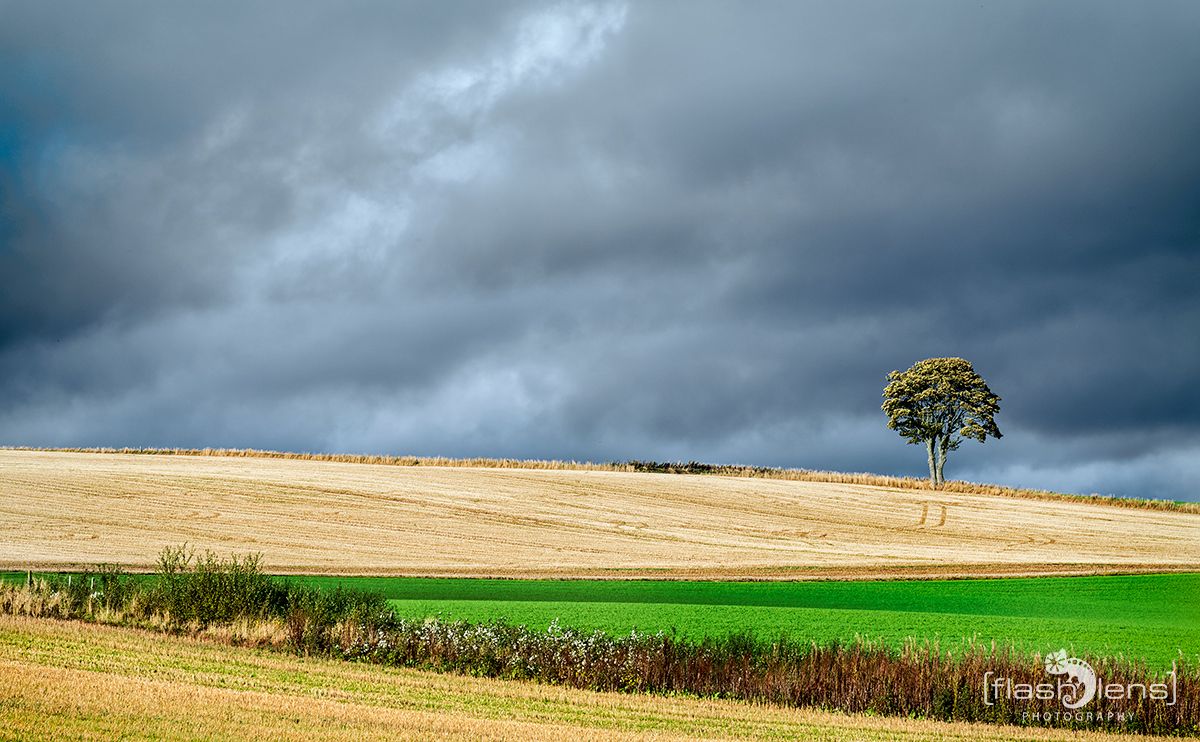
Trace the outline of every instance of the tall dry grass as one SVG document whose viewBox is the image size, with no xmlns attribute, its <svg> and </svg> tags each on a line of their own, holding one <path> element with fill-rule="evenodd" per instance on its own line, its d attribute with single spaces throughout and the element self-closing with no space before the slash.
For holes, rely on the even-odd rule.
<svg viewBox="0 0 1200 742">
<path fill-rule="evenodd" d="M 928 490 L 932 487 L 927 479 L 864 473 L 848 473 L 792 468 L 708 464 L 699 462 L 660 462 L 633 460 L 622 462 L 583 462 L 579 461 L 476 458 L 461 458 L 295 452 L 249 449 L 115 448 L 62 448 L 0 447 L 2 450 L 141 455 L 286 459 L 394 466 L 457 467 L 548 470 L 605 471 L 724 476 L 874 486 L 896 489 Z M 1093 494 L 1075 494 L 955 480 L 949 480 L 936 488 L 940 491 L 976 495 L 983 495 L 1054 501 L 1067 501 L 1108 505 L 1135 509 L 1200 513 L 1200 503 L 1194 503 Z"/>
<path fill-rule="evenodd" d="M 1200 667 L 1182 661 L 1176 668 L 1178 695 L 1172 704 L 1135 693 L 1133 698 L 1096 698 L 1079 715 L 1066 713 L 1059 699 L 1019 700 L 984 696 L 985 679 L 998 677 L 1032 685 L 1054 681 L 1043 669 L 1042 658 L 1003 647 L 977 645 L 956 653 L 941 650 L 936 643 L 913 643 L 899 651 L 877 644 L 862 642 L 820 645 L 781 638 L 766 642 L 748 634 L 692 640 L 661 632 L 613 637 L 600 632 L 582 632 L 553 625 L 543 632 L 499 622 L 477 624 L 429 620 L 399 621 L 392 627 L 357 633 L 352 644 L 339 648 L 343 656 L 402 666 L 495 677 L 528 680 L 602 691 L 692 695 L 900 717 L 1164 734 L 1200 734 Z M 1147 684 L 1168 681 L 1168 676 L 1124 659 L 1089 657 L 1093 667 L 1106 684 Z"/>
</svg>

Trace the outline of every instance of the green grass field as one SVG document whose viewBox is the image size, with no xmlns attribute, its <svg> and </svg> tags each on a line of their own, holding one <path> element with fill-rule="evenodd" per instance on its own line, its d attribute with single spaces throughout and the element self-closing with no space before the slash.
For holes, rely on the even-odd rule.
<svg viewBox="0 0 1200 742">
<path fill-rule="evenodd" d="M 861 637 L 899 646 L 909 637 L 939 641 L 943 647 L 955 647 L 967 640 L 1006 643 L 1027 650 L 1052 651 L 1064 646 L 1073 652 L 1138 657 L 1157 667 L 1167 667 L 1181 652 L 1190 659 L 1200 657 L 1200 574 L 922 581 L 762 582 L 595 581 L 312 577 L 296 578 L 327 587 L 335 584 L 383 592 L 402 616 L 434 616 L 475 621 L 500 618 L 541 628 L 557 618 L 562 625 L 613 632 L 672 630 L 693 637 L 749 630 L 762 637 L 787 636 L 823 642 Z"/>
<path fill-rule="evenodd" d="M 1200 658 L 1200 573 L 1155 575 L 910 581 L 783 582 L 725 582 L 618 580 L 515 580 L 308 576 L 287 578 L 327 588 L 338 585 L 383 593 L 401 616 L 417 618 L 430 616 L 477 621 L 503 618 L 515 623 L 544 628 L 557 618 L 560 625 L 613 632 L 673 630 L 693 638 L 748 630 L 765 639 L 781 635 L 819 642 L 852 641 L 857 637 L 901 647 L 907 639 L 938 641 L 943 648 L 953 648 L 967 641 L 1007 643 L 1020 649 L 1045 652 L 1064 647 L 1076 654 L 1119 655 L 1144 660 L 1154 668 L 1167 668 L 1180 653 L 1193 660 Z M 0 579 L 24 579 L 25 573 L 6 573 Z"/>
</svg>

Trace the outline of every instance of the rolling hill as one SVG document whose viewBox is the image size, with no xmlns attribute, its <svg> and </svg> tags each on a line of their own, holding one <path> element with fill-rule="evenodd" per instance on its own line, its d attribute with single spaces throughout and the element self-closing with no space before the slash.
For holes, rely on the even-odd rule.
<svg viewBox="0 0 1200 742">
<path fill-rule="evenodd" d="M 763 578 L 1049 574 L 1185 570 L 1200 567 L 1200 513 L 1121 507 L 1066 499 L 1060 501 L 823 482 L 609 471 L 375 465 L 305 460 L 0 450 L 0 569 L 50 569 L 103 562 L 149 568 L 161 546 L 182 544 L 223 552 L 262 552 L 267 569 L 279 572 L 464 576 Z"/>
</svg>

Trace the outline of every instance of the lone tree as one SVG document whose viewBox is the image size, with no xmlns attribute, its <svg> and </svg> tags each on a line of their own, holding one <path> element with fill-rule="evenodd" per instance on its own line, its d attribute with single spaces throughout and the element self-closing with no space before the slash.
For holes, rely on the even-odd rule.
<svg viewBox="0 0 1200 742">
<path fill-rule="evenodd" d="M 944 482 L 943 471 L 948 452 L 957 449 L 965 437 L 984 442 L 988 435 L 999 440 L 1001 433 L 993 418 L 999 411 L 1000 397 L 994 394 L 968 361 L 961 358 L 932 358 L 917 362 L 905 372 L 891 371 L 883 394 L 884 400 L 882 408 L 889 418 L 888 428 L 895 430 L 911 444 L 926 444 L 931 483 L 936 486 Z"/>
</svg>

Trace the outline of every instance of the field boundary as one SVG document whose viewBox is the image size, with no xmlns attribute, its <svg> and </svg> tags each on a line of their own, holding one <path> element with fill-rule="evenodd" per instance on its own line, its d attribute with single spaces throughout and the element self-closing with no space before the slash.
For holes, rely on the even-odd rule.
<svg viewBox="0 0 1200 742">
<path fill-rule="evenodd" d="M 1030 564 L 900 565 L 891 568 L 871 567 L 856 568 L 838 567 L 781 567 L 721 569 L 711 568 L 675 568 L 577 569 L 545 570 L 481 568 L 448 568 L 442 567 L 383 569 L 368 571 L 299 565 L 271 565 L 270 573 L 279 577 L 298 576 L 496 579 L 501 580 L 602 580 L 619 581 L 822 582 L 889 581 L 929 581 L 1052 577 L 1077 577 L 1200 573 L 1200 565 L 1162 564 L 1048 564 Z M 17 560 L 0 560 L 0 573 L 76 573 L 97 568 L 99 562 L 33 562 Z M 148 574 L 155 571 L 154 563 L 119 563 L 120 568 L 131 574 Z"/>
<path fill-rule="evenodd" d="M 661 462 L 632 460 L 624 462 L 586 462 L 559 460 L 427 457 L 402 455 L 345 454 L 290 452 L 257 449 L 115 448 L 100 447 L 58 448 L 0 446 L 0 450 L 31 452 L 203 457 L 283 459 L 407 467 L 481 468 L 652 473 L 671 475 L 702 475 L 874 486 L 901 490 L 932 491 L 926 479 L 866 473 L 847 473 L 806 469 L 707 464 L 699 462 Z M 1200 514 L 1200 503 L 1195 503 L 1093 494 L 1077 494 L 954 480 L 948 480 L 935 491 L 977 495 L 987 495 L 1059 502 L 1068 501 L 1135 509 Z"/>
</svg>

